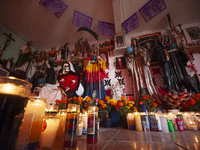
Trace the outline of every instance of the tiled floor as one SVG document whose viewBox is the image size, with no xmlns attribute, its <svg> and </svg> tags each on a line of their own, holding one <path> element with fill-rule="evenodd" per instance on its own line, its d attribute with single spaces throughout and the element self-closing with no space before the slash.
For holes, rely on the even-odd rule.
<svg viewBox="0 0 200 150">
<path fill-rule="evenodd" d="M 139 132 L 131 130 L 125 129 L 120 126 L 121 127 L 106 128 L 100 127 L 100 129 L 98 132 L 98 143 L 96 144 L 87 144 L 86 141 L 86 135 L 82 135 L 81 137 L 78 137 L 77 145 L 76 150 L 189 150 L 200 150 L 200 131 L 188 131 L 180 132 L 178 131 L 169 133 L 155 132 Z M 62 141 L 60 140 L 56 140 L 53 147 L 53 150 L 62 150 Z"/>
</svg>

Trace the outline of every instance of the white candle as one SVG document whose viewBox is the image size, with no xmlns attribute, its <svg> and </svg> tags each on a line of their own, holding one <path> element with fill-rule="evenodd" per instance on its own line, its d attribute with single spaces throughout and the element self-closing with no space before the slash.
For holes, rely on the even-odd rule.
<svg viewBox="0 0 200 150">
<path fill-rule="evenodd" d="M 52 117 L 53 118 L 49 117 L 50 118 L 46 119 L 45 120 L 47 124 L 47 126 L 45 130 L 41 133 L 40 146 L 40 147 L 51 148 L 52 148 L 53 144 L 55 140 L 56 135 L 58 128 L 60 120 L 60 118 Z"/>
<path fill-rule="evenodd" d="M 162 128 L 160 118 L 161 114 L 157 113 L 155 114 L 156 118 L 158 127 L 158 130 L 162 130 Z"/>
<path fill-rule="evenodd" d="M 183 117 L 186 128 L 186 130 L 191 130 L 190 123 L 189 124 L 190 120 L 189 115 L 187 112 L 183 114 Z"/>
<path fill-rule="evenodd" d="M 169 130 L 166 117 L 165 116 L 161 116 L 160 118 L 162 130 L 162 132 L 167 133 L 169 133 Z"/>
</svg>

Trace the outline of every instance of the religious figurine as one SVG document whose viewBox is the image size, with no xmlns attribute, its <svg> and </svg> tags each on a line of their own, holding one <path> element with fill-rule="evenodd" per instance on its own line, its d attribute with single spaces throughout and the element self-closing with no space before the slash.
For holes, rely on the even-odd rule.
<svg viewBox="0 0 200 150">
<path fill-rule="evenodd" d="M 56 59 L 54 60 L 59 61 L 60 61 L 62 56 L 61 53 L 61 48 L 59 48 L 56 52 Z"/>
<path fill-rule="evenodd" d="M 55 61 L 56 53 L 56 49 L 54 45 L 51 50 L 49 52 L 49 57 L 51 57 L 53 61 Z"/>
<path fill-rule="evenodd" d="M 30 63 L 29 68 L 27 70 L 27 77 L 30 82 L 35 73 L 37 68 L 37 64 L 38 64 L 36 60 L 37 59 L 32 59 Z"/>
<path fill-rule="evenodd" d="M 138 39 L 136 38 L 131 38 L 131 46 L 133 49 L 133 53 L 128 54 L 128 51 L 126 54 L 127 63 L 127 67 L 131 70 L 132 74 L 133 88 L 134 99 L 136 103 L 137 106 L 142 97 L 141 95 L 150 95 L 154 98 L 156 98 L 157 102 L 159 102 L 161 105 L 161 102 L 158 96 L 152 80 L 151 74 L 149 68 L 150 63 L 150 59 L 149 55 L 144 47 L 139 47 Z"/>
<path fill-rule="evenodd" d="M 97 47 L 95 46 L 93 46 L 93 54 L 84 61 L 84 66 L 83 71 L 85 72 L 86 76 L 86 96 L 92 96 L 93 91 L 94 89 L 97 90 L 97 98 L 99 98 L 104 99 L 106 95 L 104 85 L 104 75 L 105 73 L 106 65 L 105 61 L 102 56 L 98 56 L 97 49 Z"/>
<path fill-rule="evenodd" d="M 26 44 L 28 45 L 24 45 L 20 47 L 20 50 L 19 57 L 15 65 L 15 68 L 16 72 L 20 73 L 25 76 L 26 76 L 26 74 L 27 68 L 32 57 L 32 48 L 31 50 L 32 41 L 30 41 Z"/>
<path fill-rule="evenodd" d="M 74 56 L 79 58 L 82 57 L 82 43 L 81 45 L 82 38 L 78 40 L 76 44 L 75 42 L 75 52 L 76 56 Z"/>
<path fill-rule="evenodd" d="M 119 79 L 120 80 L 117 79 L 113 81 L 115 82 L 112 84 L 112 90 L 113 98 L 117 100 L 121 100 L 121 97 L 126 95 L 124 93 L 123 91 L 123 87 L 122 83 L 118 82 L 121 80 Z"/>
<path fill-rule="evenodd" d="M 175 45 L 171 43 L 169 35 L 164 35 L 162 39 L 162 43 L 158 42 L 154 53 L 153 56 L 156 61 L 158 61 L 162 69 L 167 83 L 168 91 L 169 92 L 173 90 L 180 91 L 181 91 L 183 85 L 188 89 L 186 90 L 192 89 L 195 93 L 199 93 L 198 82 L 197 84 L 195 76 L 191 77 L 188 74 L 185 68 L 189 59 L 185 53 L 180 48 Z"/>
<path fill-rule="evenodd" d="M 81 78 L 81 74 L 77 72 L 74 72 L 74 68 L 71 67 L 73 67 L 69 62 L 65 62 L 63 65 L 62 69 L 59 72 L 57 78 L 61 88 L 64 90 L 68 97 L 79 96 L 81 96 L 83 94 L 84 90 L 79 88 L 81 86 L 80 83 Z M 80 90 L 82 91 L 79 91 Z"/>
<path fill-rule="evenodd" d="M 82 43 L 83 47 L 82 56 L 84 57 L 88 57 L 91 55 L 89 54 L 90 48 L 90 44 L 89 44 L 87 39 L 84 39 L 86 40 Z"/>
<path fill-rule="evenodd" d="M 69 51 L 68 46 L 69 42 L 67 43 L 63 46 L 61 46 L 61 59 L 64 60 L 68 59 Z"/>
<path fill-rule="evenodd" d="M 55 84 L 55 72 L 53 66 L 53 60 L 52 62 L 51 58 L 46 58 L 45 62 L 46 66 L 46 72 L 45 70 L 46 73 L 44 78 L 46 81 L 46 83 L 53 84 Z"/>
</svg>

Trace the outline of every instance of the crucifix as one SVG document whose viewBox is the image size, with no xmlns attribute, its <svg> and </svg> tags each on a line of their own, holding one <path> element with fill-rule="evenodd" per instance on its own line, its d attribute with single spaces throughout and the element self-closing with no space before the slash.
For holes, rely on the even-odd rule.
<svg viewBox="0 0 200 150">
<path fill-rule="evenodd" d="M 7 40 L 4 46 L 3 50 L 4 52 L 7 46 L 7 44 L 8 46 L 11 40 L 15 41 L 16 40 L 11 37 L 12 36 L 11 32 L 10 35 L 9 35 L 4 32 L 4 34 L 7 36 Z"/>
</svg>

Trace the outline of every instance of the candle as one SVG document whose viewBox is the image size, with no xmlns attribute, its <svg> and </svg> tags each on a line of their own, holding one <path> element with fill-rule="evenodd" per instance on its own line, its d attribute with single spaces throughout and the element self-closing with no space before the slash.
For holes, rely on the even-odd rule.
<svg viewBox="0 0 200 150">
<path fill-rule="evenodd" d="M 141 114 L 140 112 L 142 124 L 143 126 L 143 130 L 146 132 L 150 131 L 150 127 L 149 120 L 147 114 L 148 113 L 143 112 Z"/>
<path fill-rule="evenodd" d="M 132 113 L 128 113 L 127 115 L 127 119 L 128 129 L 133 130 L 137 129 L 136 128 L 135 125 L 134 114 Z"/>
<path fill-rule="evenodd" d="M 185 125 L 187 130 L 191 130 L 190 123 L 190 117 L 189 119 L 190 115 L 190 114 L 186 112 L 186 113 L 183 114 L 183 117 Z"/>
<path fill-rule="evenodd" d="M 172 120 L 167 120 L 168 126 L 170 132 L 174 132 L 175 130 L 174 129 Z"/>
<path fill-rule="evenodd" d="M 169 133 L 169 130 L 167 120 L 165 115 L 161 116 L 160 115 L 160 119 L 162 130 L 162 132 L 167 133 Z"/>
<path fill-rule="evenodd" d="M 176 116 L 175 115 L 175 114 L 170 112 L 169 114 L 168 112 L 167 119 L 168 120 L 172 120 L 174 130 L 178 130 L 177 125 L 175 121 Z"/>
<path fill-rule="evenodd" d="M 158 131 L 158 127 L 157 120 L 155 116 L 155 113 L 151 112 L 150 114 L 149 112 L 150 125 L 150 129 L 153 131 Z"/>
<path fill-rule="evenodd" d="M 83 114 L 81 112 L 78 117 L 78 129 L 76 134 L 78 135 L 76 136 L 81 136 L 82 135 L 83 123 Z"/>
<path fill-rule="evenodd" d="M 83 133 L 81 134 L 86 135 L 87 133 L 87 126 L 88 116 L 87 111 L 83 113 L 83 131 L 82 129 Z"/>
<path fill-rule="evenodd" d="M 179 131 L 182 132 L 184 131 L 183 121 L 182 116 L 183 115 L 179 113 L 176 115 L 176 119 L 175 120 Z"/>
<path fill-rule="evenodd" d="M 44 120 L 46 120 L 43 122 L 46 122 L 46 129 L 43 130 L 41 134 L 40 145 L 41 148 L 49 148 L 51 149 L 55 140 L 56 135 L 58 128 L 60 120 L 61 119 L 57 116 L 46 116 Z"/>
<path fill-rule="evenodd" d="M 63 139 L 64 144 L 64 148 L 66 149 L 75 148 L 77 144 L 77 136 L 76 131 L 78 128 L 78 118 L 80 111 L 80 105 L 72 104 L 74 105 L 68 105 L 67 112 L 66 123 L 65 130 L 64 141 Z"/>
<path fill-rule="evenodd" d="M 60 121 L 57 133 L 56 138 L 57 139 L 62 139 L 64 135 L 65 130 L 66 118 L 67 113 L 66 109 L 63 109 L 59 110 L 58 114 L 60 117 Z"/>
<path fill-rule="evenodd" d="M 156 117 L 158 129 L 159 130 L 161 131 L 162 129 L 161 123 L 160 119 L 161 115 L 160 113 L 156 113 L 155 115 Z"/>
<path fill-rule="evenodd" d="M 39 142 L 43 120 L 44 114 L 45 116 L 45 111 L 47 100 L 46 98 L 38 97 L 31 96 L 29 99 L 24 116 L 22 124 L 20 128 L 20 132 L 18 138 L 18 140 L 16 146 L 16 150 L 20 150 L 25 149 L 28 147 L 28 149 L 37 149 Z"/>
<path fill-rule="evenodd" d="M 92 143 L 90 144 L 97 143 L 98 139 L 97 138 L 97 129 L 96 131 L 97 127 L 98 112 L 98 108 L 95 106 L 89 106 L 88 111 L 88 119 L 87 134 L 87 143 Z"/>
<path fill-rule="evenodd" d="M 137 112 L 135 112 L 134 115 L 136 127 L 136 131 L 143 131 L 142 128 L 141 118 L 139 113 Z"/>
</svg>

